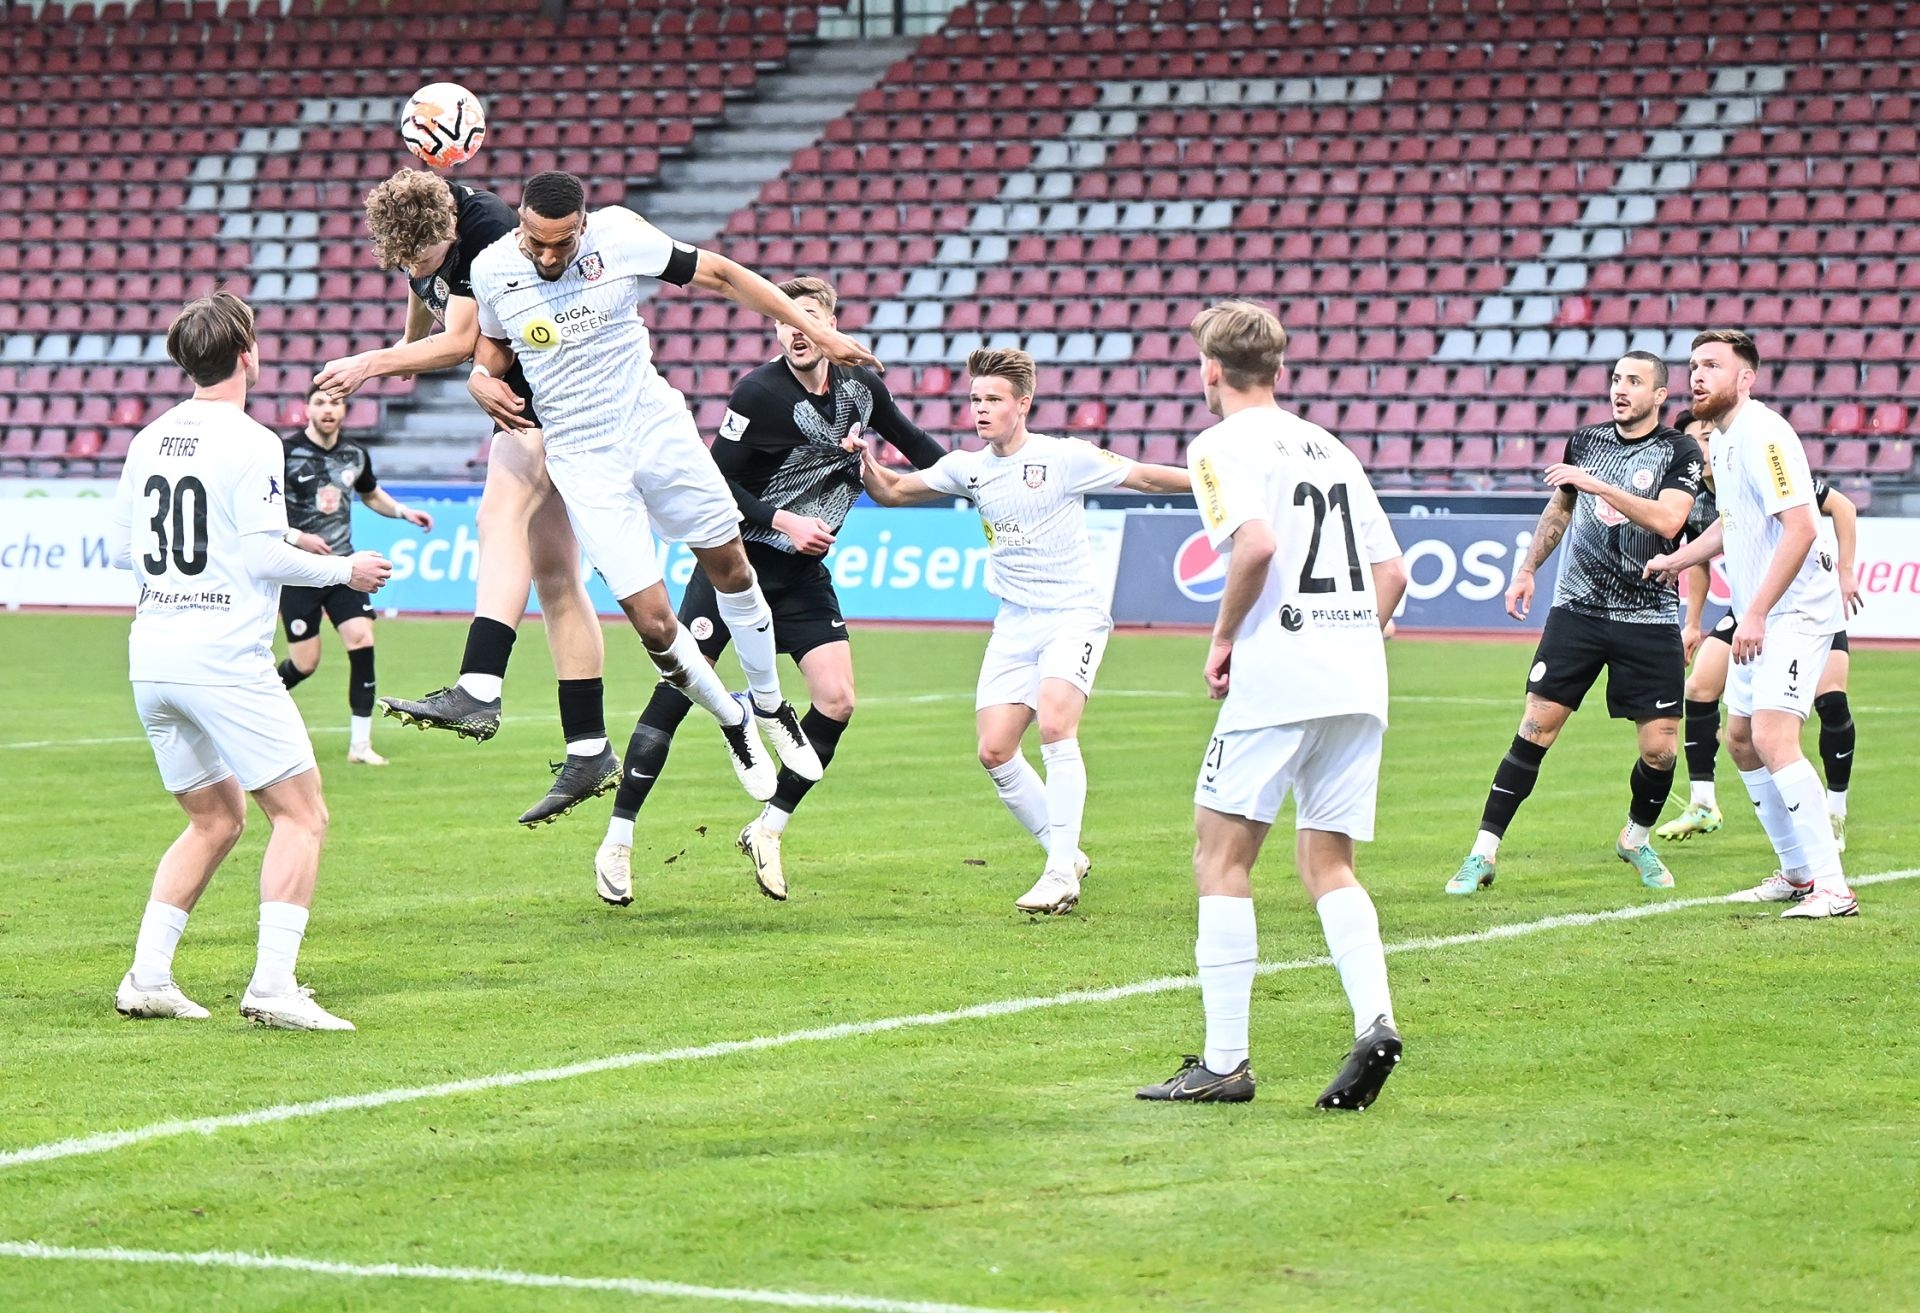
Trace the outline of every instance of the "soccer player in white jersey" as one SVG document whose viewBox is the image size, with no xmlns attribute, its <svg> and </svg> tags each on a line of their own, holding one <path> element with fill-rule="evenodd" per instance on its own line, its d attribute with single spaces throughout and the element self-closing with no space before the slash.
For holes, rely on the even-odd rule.
<svg viewBox="0 0 1920 1313">
<path fill-rule="evenodd" d="M 1683 549 L 1648 562 L 1648 572 L 1672 575 L 1723 551 L 1736 623 L 1731 645 L 1734 664 L 1727 687 L 1727 745 L 1782 865 L 1772 876 L 1737 896 L 1740 901 L 1787 903 L 1785 918 L 1817 919 L 1858 915 L 1858 904 L 1845 880 L 1820 779 L 1801 749 L 1801 730 L 1810 712 L 1834 635 L 1845 629 L 1845 614 L 1833 555 L 1819 546 L 1813 481 L 1799 436 L 1783 416 L 1750 395 L 1760 361 L 1751 336 L 1738 330 L 1710 330 L 1695 337 L 1690 364 L 1693 414 L 1712 424 L 1711 461 L 1720 520 Z"/>
<path fill-rule="evenodd" d="M 754 722 L 765 729 L 782 764 L 807 780 L 819 780 L 822 768 L 793 708 L 780 693 L 770 611 L 745 554 L 737 505 L 702 441 L 683 398 L 652 365 L 649 333 L 636 310 L 652 279 L 706 288 L 805 331 L 813 321 L 771 282 L 720 255 L 675 242 L 630 211 L 615 208 L 588 214 L 582 182 L 567 172 L 545 172 L 530 178 L 523 192 L 519 227 L 481 253 L 471 271 L 480 331 L 474 375 L 484 384 L 519 360 L 540 412 L 548 473 L 588 558 L 617 599 L 662 675 L 715 717 L 723 729 L 734 767 L 751 796 L 764 803 L 776 793 L 777 774 L 761 748 Z M 688 545 L 714 586 L 717 608 L 730 629 L 751 692 L 738 700 L 727 692 L 669 602 L 652 533 Z M 871 355 L 831 330 L 823 350 L 878 364 Z M 508 392 L 495 400 L 509 417 L 522 404 Z"/>
<path fill-rule="evenodd" d="M 128 1017 L 204 1019 L 210 1014 L 174 984 L 171 964 L 191 911 L 242 832 L 250 792 L 273 824 L 262 865 L 257 962 L 240 1004 L 241 1015 L 273 1028 L 351 1031 L 353 1024 L 324 1010 L 295 979 L 296 958 L 306 927 L 328 818 L 311 743 L 295 705 L 275 670 L 271 648 L 281 584 L 377 591 L 392 570 L 374 551 L 336 557 L 295 550 L 285 508 L 281 439 L 245 415 L 246 390 L 258 378 L 259 356 L 250 307 L 224 291 L 187 305 L 168 330 L 168 353 L 196 383 L 192 399 L 167 411 L 133 438 L 113 506 L 111 548 L 116 565 L 134 570 L 142 586 L 128 644 L 134 700 L 166 786 L 188 816 L 188 825 L 159 862 L 129 970 L 116 992 L 116 1009 Z"/>
<path fill-rule="evenodd" d="M 1191 484 L 1186 470 L 1125 460 L 1085 441 L 1030 433 L 1026 426 L 1037 382 L 1034 358 L 1020 349 L 976 350 L 968 360 L 972 414 L 985 449 L 951 452 L 925 471 L 901 474 L 878 464 L 870 447 L 863 450 L 863 479 L 879 505 L 899 506 L 959 496 L 976 504 L 990 544 L 989 588 L 1001 601 L 976 687 L 979 757 L 1007 808 L 1048 852 L 1041 876 L 1015 903 L 1020 911 L 1060 914 L 1073 909 L 1090 862 L 1080 847 L 1087 775 L 1076 736 L 1112 626 L 1109 597 L 1098 583 L 1085 521 L 1084 494 L 1116 488 L 1158 493 L 1189 491 Z M 1037 716 L 1047 777 L 1043 782 L 1021 751 L 1021 739 Z"/>
<path fill-rule="evenodd" d="M 1204 673 L 1211 697 L 1225 699 L 1197 783 L 1195 872 L 1199 903 L 1196 955 L 1206 1026 L 1205 1048 L 1165 1081 L 1136 1092 L 1149 1100 L 1245 1102 L 1254 1096 L 1247 1023 L 1258 952 L 1250 872 L 1290 788 L 1297 798 L 1296 859 L 1300 878 L 1316 905 L 1331 957 L 1352 1006 L 1356 1041 L 1338 1075 L 1317 1101 L 1322 1109 L 1361 1110 L 1373 1101 L 1401 1055 L 1375 907 L 1354 874 L 1354 842 L 1371 840 L 1388 695 L 1383 629 L 1406 589 L 1400 547 L 1359 462 L 1332 434 L 1278 407 L 1274 393 L 1285 352 L 1286 332 L 1269 310 L 1231 299 L 1203 310 L 1192 324 L 1207 407 L 1222 419 L 1191 442 L 1186 453 L 1203 522 L 1215 548 L 1229 555 L 1228 573 Z"/>
</svg>

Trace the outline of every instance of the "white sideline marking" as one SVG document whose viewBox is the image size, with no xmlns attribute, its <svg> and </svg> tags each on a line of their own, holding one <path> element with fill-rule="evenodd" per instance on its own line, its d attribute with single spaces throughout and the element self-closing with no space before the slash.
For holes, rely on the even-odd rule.
<svg viewBox="0 0 1920 1313">
<path fill-rule="evenodd" d="M 179 1252 L 104 1247 L 72 1248 L 37 1243 L 0 1241 L 0 1257 L 47 1260 L 291 1271 L 329 1276 L 374 1279 L 417 1279 L 494 1284 L 507 1286 L 602 1291 L 654 1297 L 673 1297 L 797 1308 L 864 1310 L 870 1313 L 1012 1313 L 1016 1311 L 948 1303 L 744 1288 L 711 1287 L 640 1278 L 585 1277 L 523 1272 L 505 1269 L 393 1264 L 360 1264 L 266 1254 L 223 1251 Z"/>
<path fill-rule="evenodd" d="M 558 1067 L 491 1074 L 425 1086 L 403 1087 L 280 1105 L 244 1112 L 158 1122 L 127 1130 L 98 1133 L 0 1152 L 0 1168 L 104 1153 L 153 1141 L 191 1134 L 209 1135 L 224 1130 L 526 1085 L 548 1083 L 636 1067 L 688 1061 L 949 1024 L 960 1021 L 1012 1015 L 1047 1008 L 1115 1001 L 1197 987 L 1196 976 L 1157 977 L 1120 986 L 990 1002 L 942 1012 L 905 1015 L 666 1050 L 631 1052 Z M 1551 930 L 1650 917 L 1702 906 L 1727 904 L 1732 894 L 1638 904 L 1602 912 L 1561 914 L 1533 921 L 1498 925 L 1475 931 L 1399 941 L 1385 946 L 1385 953 L 1395 954 L 1515 938 Z M 1260 963 L 1256 974 L 1265 975 L 1329 966 L 1328 956 Z M 1920 867 L 1850 878 L 1854 887 L 1920 878 Z"/>
</svg>

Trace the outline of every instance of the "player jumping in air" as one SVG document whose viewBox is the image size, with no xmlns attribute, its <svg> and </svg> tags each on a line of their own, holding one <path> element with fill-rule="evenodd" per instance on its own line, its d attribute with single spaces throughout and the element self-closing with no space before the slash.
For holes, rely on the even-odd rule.
<svg viewBox="0 0 1920 1313">
<path fill-rule="evenodd" d="M 976 350 L 968 360 L 972 414 L 985 449 L 951 452 L 926 471 L 903 474 L 880 465 L 870 447 L 862 454 L 865 484 L 877 503 L 892 507 L 960 497 L 974 502 L 990 539 L 990 589 L 1001 602 L 978 680 L 975 705 L 980 760 L 1009 811 L 1047 851 L 1043 872 L 1033 886 L 1015 901 L 1021 911 L 1059 914 L 1073 909 L 1090 862 L 1079 848 L 1087 785 L 1077 732 L 1112 626 L 1108 599 L 1098 581 L 1085 521 L 1084 495 L 1116 488 L 1156 493 L 1189 491 L 1192 483 L 1186 470 L 1125 460 L 1084 441 L 1030 433 L 1026 426 L 1036 384 L 1035 360 L 1023 350 Z M 1021 739 L 1037 717 L 1047 778 L 1043 782 L 1021 751 Z"/>
</svg>

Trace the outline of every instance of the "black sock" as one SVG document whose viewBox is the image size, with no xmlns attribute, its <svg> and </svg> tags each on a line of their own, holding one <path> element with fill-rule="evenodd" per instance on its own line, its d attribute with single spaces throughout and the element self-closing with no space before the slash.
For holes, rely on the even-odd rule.
<svg viewBox="0 0 1920 1313">
<path fill-rule="evenodd" d="M 819 758 L 823 771 L 833 759 L 840 738 L 850 722 L 833 719 L 810 707 L 801 720 L 801 726 Z M 776 793 L 770 804 L 776 808 L 791 814 L 814 784 L 783 767 L 779 773 Z"/>
<path fill-rule="evenodd" d="M 612 812 L 613 817 L 628 820 L 635 818 L 661 773 L 668 756 L 673 735 L 692 708 L 690 700 L 673 685 L 662 682 L 656 688 L 633 732 L 623 760 L 623 771 Z"/>
<path fill-rule="evenodd" d="M 290 690 L 306 679 L 313 672 L 301 671 L 289 657 L 278 664 L 277 671 L 285 687 Z"/>
<path fill-rule="evenodd" d="M 585 739 L 606 738 L 603 679 L 597 677 L 592 679 L 558 680 L 559 711 L 564 741 L 569 744 Z"/>
<path fill-rule="evenodd" d="M 371 645 L 364 648 L 349 649 L 347 653 L 350 667 L 348 695 L 350 714 L 359 717 L 369 717 L 373 714 L 375 699 L 375 648 Z"/>
<path fill-rule="evenodd" d="M 1690 781 L 1712 782 L 1715 777 L 1720 725 L 1718 701 L 1696 701 L 1689 698 L 1685 703 L 1684 732 L 1684 747 Z"/>
<path fill-rule="evenodd" d="M 1820 720 L 1819 749 L 1825 772 L 1827 790 L 1837 793 L 1844 792 L 1849 788 L 1857 732 L 1850 713 L 1847 693 L 1842 690 L 1816 696 L 1814 706 Z"/>
<path fill-rule="evenodd" d="M 461 674 L 472 673 L 504 677 L 516 636 L 514 629 L 497 621 L 476 616 L 471 623 L 460 670 Z"/>
<path fill-rule="evenodd" d="M 1675 772 L 1672 766 L 1660 769 L 1648 765 L 1645 760 L 1637 758 L 1630 777 L 1630 795 L 1629 816 L 1633 823 L 1650 828 L 1656 823 L 1671 791 Z"/>
<path fill-rule="evenodd" d="M 1483 812 L 1480 828 L 1502 838 L 1520 805 L 1534 788 L 1540 765 L 1547 751 L 1546 747 L 1534 744 L 1517 735 L 1497 768 Z"/>
</svg>

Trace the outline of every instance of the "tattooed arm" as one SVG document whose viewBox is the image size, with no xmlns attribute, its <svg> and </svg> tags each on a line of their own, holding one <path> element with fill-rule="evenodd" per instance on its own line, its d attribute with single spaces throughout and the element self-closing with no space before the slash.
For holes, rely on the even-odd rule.
<svg viewBox="0 0 1920 1313">
<path fill-rule="evenodd" d="M 1535 587 L 1535 573 L 1556 548 L 1568 527 L 1575 502 L 1575 495 L 1570 489 L 1562 489 L 1555 494 L 1543 510 L 1536 525 L 1527 555 L 1518 568 L 1506 595 L 1506 608 L 1509 615 L 1516 620 L 1525 620 L 1530 610 Z"/>
</svg>

